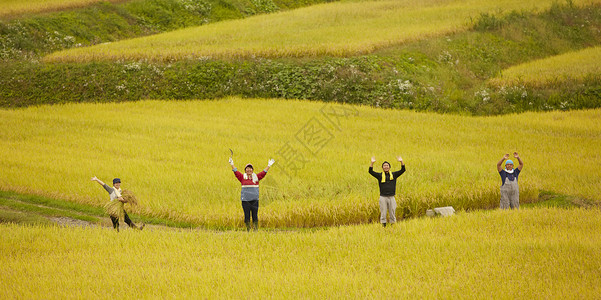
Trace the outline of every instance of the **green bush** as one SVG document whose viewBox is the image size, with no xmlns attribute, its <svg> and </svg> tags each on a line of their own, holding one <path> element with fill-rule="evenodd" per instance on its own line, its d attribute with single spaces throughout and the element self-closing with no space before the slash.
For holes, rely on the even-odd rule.
<svg viewBox="0 0 601 300">
<path fill-rule="evenodd" d="M 279 7 L 271 0 L 250 0 L 254 7 L 256 13 L 271 13 L 275 12 L 279 10 Z"/>
</svg>

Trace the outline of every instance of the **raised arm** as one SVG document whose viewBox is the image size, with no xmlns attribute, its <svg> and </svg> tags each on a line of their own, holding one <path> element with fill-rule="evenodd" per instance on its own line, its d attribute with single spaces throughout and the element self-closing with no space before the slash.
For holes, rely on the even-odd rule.
<svg viewBox="0 0 601 300">
<path fill-rule="evenodd" d="M 267 167 L 264 170 L 266 173 L 275 162 L 275 160 L 273 159 L 269 159 Z"/>
<path fill-rule="evenodd" d="M 516 168 L 519 169 L 521 171 L 523 167 L 523 162 L 519 156 L 517 152 L 514 152 L 513 154 L 516 159 L 518 160 L 519 164 L 520 165 Z"/>
<path fill-rule="evenodd" d="M 501 160 L 497 163 L 497 168 L 498 172 L 501 172 L 503 170 L 502 165 L 505 160 L 509 158 L 509 154 L 505 154 Z"/>
<path fill-rule="evenodd" d="M 406 169 L 405 170 L 405 165 L 403 160 L 401 156 L 398 156 L 397 159 L 397 161 L 401 163 L 401 169 L 395 172 L 393 172 L 393 175 L 396 177 L 394 178 L 398 177 L 404 173 Z"/>
<path fill-rule="evenodd" d="M 96 177 L 95 175 L 91 180 L 94 181 L 98 182 L 110 195 L 113 192 L 114 188 L 107 185 Z"/>
<path fill-rule="evenodd" d="M 103 186 L 106 184 L 100 180 L 95 176 L 91 179 L 91 181 L 95 181 L 101 185 L 102 186 Z"/>
<path fill-rule="evenodd" d="M 230 156 L 229 161 L 230 166 L 231 164 L 232 170 L 236 169 L 235 165 L 234 164 L 233 157 L 232 159 Z"/>
<path fill-rule="evenodd" d="M 243 174 L 238 170 L 237 169 L 235 166 L 232 158 L 229 158 L 229 162 L 231 166 L 235 176 L 241 183 L 243 179 Z"/>
<path fill-rule="evenodd" d="M 368 171 L 371 175 L 379 180 L 381 180 L 381 173 L 376 173 L 378 172 L 373 171 L 373 164 L 374 164 L 376 160 L 374 156 L 373 158 L 372 156 L 370 166 Z"/>
</svg>

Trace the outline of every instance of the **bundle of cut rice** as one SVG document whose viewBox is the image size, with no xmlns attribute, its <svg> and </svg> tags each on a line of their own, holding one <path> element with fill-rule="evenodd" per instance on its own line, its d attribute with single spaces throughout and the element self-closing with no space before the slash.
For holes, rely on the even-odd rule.
<svg viewBox="0 0 601 300">
<path fill-rule="evenodd" d="M 135 196 L 132 191 L 127 190 L 123 190 L 121 194 L 124 200 L 132 205 L 136 205 L 138 204 L 137 200 Z"/>
<path fill-rule="evenodd" d="M 115 199 L 115 200 L 109 202 L 104 205 L 104 207 L 109 215 L 116 218 L 123 218 L 124 214 L 123 211 L 123 203 Z"/>
</svg>

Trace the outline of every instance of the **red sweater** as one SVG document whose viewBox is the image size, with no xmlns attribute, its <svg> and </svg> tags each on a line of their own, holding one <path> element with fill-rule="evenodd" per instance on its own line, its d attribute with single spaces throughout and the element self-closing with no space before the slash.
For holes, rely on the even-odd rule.
<svg viewBox="0 0 601 300">
<path fill-rule="evenodd" d="M 257 173 L 257 177 L 259 181 L 258 181 L 255 184 L 252 180 L 252 174 L 248 179 L 244 179 L 244 174 L 237 170 L 233 172 L 234 173 L 237 179 L 241 182 L 242 186 L 249 185 L 254 185 L 258 186 L 260 180 L 264 178 L 266 174 L 266 172 L 264 171 Z"/>
<path fill-rule="evenodd" d="M 235 169 L 234 173 L 236 177 L 241 183 L 242 187 L 241 194 L 241 201 L 250 201 L 259 200 L 259 181 L 265 177 L 266 173 L 267 172 L 263 171 L 257 174 L 256 173 L 258 180 L 255 184 L 252 179 L 252 174 L 248 179 L 244 179 L 244 174 Z"/>
</svg>

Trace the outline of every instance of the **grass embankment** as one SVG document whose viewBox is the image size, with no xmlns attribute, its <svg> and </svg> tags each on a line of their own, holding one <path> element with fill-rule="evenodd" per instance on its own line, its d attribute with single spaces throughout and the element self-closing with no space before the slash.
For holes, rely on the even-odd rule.
<svg viewBox="0 0 601 300">
<path fill-rule="evenodd" d="M 101 0 L 30 0 L 26 1 L 16 0 L 0 0 L 0 18 L 13 18 L 20 15 L 35 13 L 50 12 L 69 9 L 80 8 L 101 2 Z M 104 2 L 122 2 L 126 0 L 108 0 Z"/>
<path fill-rule="evenodd" d="M 178 298 L 375 298 L 503 298 L 522 299 L 545 298 L 596 298 L 601 291 L 598 281 L 601 274 L 601 236 L 597 233 L 601 223 L 600 210 L 524 209 L 520 211 L 494 211 L 463 214 L 448 218 L 418 219 L 400 223 L 391 228 L 372 225 L 332 228 L 327 230 L 275 233 L 263 231 L 257 233 L 235 232 L 220 233 L 200 231 L 131 231 L 116 233 L 97 228 L 32 227 L 1 225 L 0 250 L 0 298 L 51 298 L 77 297 Z"/>
<path fill-rule="evenodd" d="M 44 57 L 45 62 L 77 62 L 125 60 L 130 61 L 170 61 L 186 59 L 203 59 L 210 58 L 227 59 L 261 57 L 267 58 L 282 57 L 346 56 L 371 53 L 375 50 L 432 36 L 440 36 L 469 29 L 471 25 L 467 20 L 476 18 L 481 14 L 501 10 L 524 10 L 528 11 L 548 9 L 555 1 L 550 0 L 544 1 L 537 0 L 525 1 L 506 0 L 501 1 L 460 0 L 448 1 L 344 1 L 320 5 L 274 14 L 263 15 L 239 20 L 223 22 L 156 35 L 79 49 L 73 49 L 57 52 Z M 574 3 L 599 3 L 600 1 L 585 0 Z"/>
<path fill-rule="evenodd" d="M 16 194 L 18 193 L 0 191 L 0 223 L 10 223 L 26 225 L 47 225 L 56 224 L 63 225 L 64 220 L 76 221 L 84 221 L 79 223 L 86 226 L 100 226 L 111 227 L 108 216 L 103 208 L 39 196 Z M 581 198 L 542 191 L 537 201 L 529 203 L 522 203 L 521 208 L 589 208 L 596 206 L 592 203 Z M 197 228 L 200 226 L 189 223 L 177 222 L 170 220 L 144 216 L 129 213 L 130 217 L 136 223 L 141 223 L 157 225 L 161 225 L 173 228 Z M 126 205 L 125 209 L 129 210 L 130 206 Z"/>
<path fill-rule="evenodd" d="M 498 87 L 505 86 L 514 86 L 519 84 L 538 87 L 543 86 L 552 85 L 556 86 L 568 83 L 581 82 L 585 81 L 589 77 L 601 77 L 601 47 L 594 47 L 578 51 L 538 60 L 518 65 L 504 70 L 500 76 L 490 80 L 491 84 Z"/>
<path fill-rule="evenodd" d="M 96 206 L 89 205 L 40 196 L 19 194 L 11 192 L 0 191 L 0 223 L 35 224 L 51 224 L 58 218 L 66 218 L 85 222 L 91 225 L 106 226 L 111 226 L 107 215 L 104 208 Z M 195 227 L 198 225 L 155 217 L 142 216 L 135 214 L 129 213 L 132 220 L 137 223 L 142 222 L 146 224 L 160 225 L 183 228 L 186 227 Z M 126 209 L 129 210 L 129 205 L 126 205 Z"/>
<path fill-rule="evenodd" d="M 150 99 L 211 99 L 231 95 L 240 95 L 245 97 L 305 99 L 361 104 L 390 108 L 405 108 L 441 112 L 465 113 L 482 115 L 529 111 L 563 110 L 601 107 L 600 81 L 590 80 L 584 84 L 568 82 L 559 86 L 536 88 L 521 85 L 509 86 L 503 89 L 491 88 L 486 82 L 508 67 L 533 60 L 601 44 L 601 6 L 553 5 L 550 9 L 536 13 L 526 12 L 486 13 L 475 19 L 472 30 L 410 43 L 377 51 L 373 54 L 348 58 L 323 57 L 310 59 L 256 59 L 225 61 L 208 60 L 167 63 L 133 62 L 99 62 L 76 64 L 52 64 L 21 62 L 0 64 L 0 106 L 10 107 L 71 102 L 105 102 Z"/>
<path fill-rule="evenodd" d="M 101 208 L 96 208 L 79 204 L 57 200 L 35 196 L 28 196 L 7 192 L 0 191 L 0 208 L 9 215 L 9 218 L 0 217 L 0 222 L 29 223 L 29 219 L 37 220 L 41 217 L 51 218 L 52 217 L 66 217 L 87 222 L 99 223 L 99 219 L 95 216 L 102 216 L 103 212 Z M 20 212 L 24 218 L 10 218 L 10 214 L 14 212 Z"/>
<path fill-rule="evenodd" d="M 47 215 L 42 215 L 25 211 L 21 208 L 17 209 L 11 209 L 4 206 L 0 205 L 0 223 L 24 224 L 35 225 L 50 225 L 54 223 L 45 216 Z"/>
<path fill-rule="evenodd" d="M 114 177 L 121 177 L 125 189 L 134 191 L 141 203 L 132 213 L 215 227 L 236 227 L 241 225 L 240 187 L 226 162 L 232 147 L 238 168 L 251 161 L 260 172 L 271 156 L 278 160 L 261 186 L 261 223 L 269 227 L 309 227 L 371 222 L 378 219 L 377 183 L 367 172 L 370 156 L 378 157 L 377 168 L 385 160 L 391 161 L 398 153 L 405 158 L 408 171 L 401 177 L 398 188 L 398 218 L 421 215 L 430 207 L 451 205 L 458 209 L 492 208 L 498 206 L 500 178 L 496 172 L 496 163 L 505 152 L 518 151 L 527 164 L 520 179 L 522 203 L 536 201 L 539 189 L 587 199 L 599 204 L 599 152 L 600 144 L 599 110 L 478 118 L 384 110 L 298 101 L 224 99 L 220 101 L 198 102 L 149 101 L 132 103 L 50 106 L 0 111 L 1 189 L 65 199 L 75 202 L 100 206 L 107 201 L 106 191 L 89 179 L 96 175 L 107 183 Z M 401 167 L 393 162 L 393 169 Z"/>
<path fill-rule="evenodd" d="M 83 8 L 63 6 L 77 1 L 57 0 L 55 1 L 18 1 L 0 5 L 0 61 L 29 60 L 36 61 L 45 54 L 68 48 L 82 47 L 163 32 L 191 26 L 197 26 L 218 21 L 239 18 L 264 13 L 295 8 L 323 2 L 328 0 L 306 0 L 302 1 L 274 0 L 253 1 L 249 0 L 158 0 L 113 1 L 122 3 L 110 3 L 112 1 L 79 1 Z M 17 5 L 21 9 L 42 9 L 55 8 L 59 11 L 36 14 L 14 14 Z"/>
</svg>

